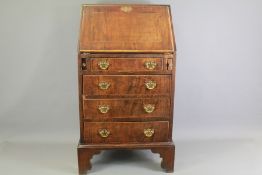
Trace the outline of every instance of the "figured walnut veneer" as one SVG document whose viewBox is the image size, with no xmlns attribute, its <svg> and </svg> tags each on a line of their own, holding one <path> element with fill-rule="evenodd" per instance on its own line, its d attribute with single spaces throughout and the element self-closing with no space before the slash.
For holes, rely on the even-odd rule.
<svg viewBox="0 0 262 175">
<path fill-rule="evenodd" d="M 153 153 L 158 153 L 162 159 L 161 166 L 168 172 L 172 172 L 174 168 L 174 163 L 175 147 L 172 140 L 173 116 L 174 110 L 175 64 L 176 59 L 175 50 L 175 44 L 170 11 L 170 7 L 166 5 L 83 5 L 80 32 L 78 59 L 79 99 L 80 133 L 80 139 L 78 147 L 78 156 L 79 174 L 84 174 L 91 169 L 90 158 L 104 150 L 119 149 L 151 149 Z"/>
</svg>

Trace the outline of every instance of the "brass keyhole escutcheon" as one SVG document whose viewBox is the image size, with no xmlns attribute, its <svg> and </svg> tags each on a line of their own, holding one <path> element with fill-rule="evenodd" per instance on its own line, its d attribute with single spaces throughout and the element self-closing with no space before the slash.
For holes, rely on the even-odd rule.
<svg viewBox="0 0 262 175">
<path fill-rule="evenodd" d="M 108 112 L 110 109 L 109 105 L 99 105 L 98 108 L 100 112 L 100 113 L 104 114 L 108 113 Z"/>
<path fill-rule="evenodd" d="M 106 90 L 110 87 L 110 83 L 106 82 L 100 82 L 98 85 L 101 90 Z"/>
<path fill-rule="evenodd" d="M 151 90 L 155 88 L 157 84 L 156 83 L 155 81 L 150 80 L 146 82 L 145 81 L 145 85 L 147 89 Z"/>
<path fill-rule="evenodd" d="M 107 138 L 109 136 L 110 132 L 109 130 L 105 129 L 100 129 L 99 131 L 99 135 L 104 138 Z"/>
<path fill-rule="evenodd" d="M 148 128 L 146 129 L 144 129 L 144 135 L 147 137 L 152 137 L 154 134 L 154 129 Z"/>
<path fill-rule="evenodd" d="M 109 64 L 108 60 L 102 60 L 98 62 L 98 65 L 100 69 L 104 70 L 108 69 L 109 65 Z"/>
<path fill-rule="evenodd" d="M 147 69 L 152 70 L 156 68 L 157 64 L 155 61 L 146 61 L 144 64 L 144 65 Z"/>
<path fill-rule="evenodd" d="M 155 109 L 155 105 L 151 104 L 145 104 L 144 107 L 144 111 L 147 113 L 152 113 Z"/>
</svg>

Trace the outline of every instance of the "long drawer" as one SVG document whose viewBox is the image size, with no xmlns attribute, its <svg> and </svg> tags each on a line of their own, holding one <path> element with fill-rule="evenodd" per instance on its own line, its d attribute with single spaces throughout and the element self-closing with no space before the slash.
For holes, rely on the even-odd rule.
<svg viewBox="0 0 262 175">
<path fill-rule="evenodd" d="M 127 75 L 129 76 L 123 75 L 83 75 L 83 94 L 87 96 L 111 95 L 120 96 L 144 95 L 169 95 L 171 90 L 170 91 L 171 75 Z"/>
<path fill-rule="evenodd" d="M 153 142 L 161 142 L 168 141 L 169 122 L 164 121 L 159 122 L 84 122 L 84 142 L 87 143 L 124 143 Z"/>
<path fill-rule="evenodd" d="M 141 99 L 137 98 L 107 99 L 83 99 L 83 111 L 85 119 L 90 119 L 96 121 L 102 120 L 104 121 L 108 121 L 116 119 L 131 119 L 129 118 L 138 119 L 150 119 L 154 118 L 163 119 L 167 119 L 170 115 L 170 97 L 163 97 L 161 98 L 145 98 Z"/>
<path fill-rule="evenodd" d="M 88 60 L 90 65 L 90 70 L 93 72 L 139 72 L 143 71 L 142 72 L 146 71 L 147 72 L 162 71 L 163 69 L 163 59 L 161 58 L 127 58 L 121 57 L 119 58 L 92 58 Z"/>
</svg>

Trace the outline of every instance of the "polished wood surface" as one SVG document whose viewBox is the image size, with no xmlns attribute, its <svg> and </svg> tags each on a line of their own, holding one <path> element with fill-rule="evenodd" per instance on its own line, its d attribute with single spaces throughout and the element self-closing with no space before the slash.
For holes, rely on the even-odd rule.
<svg viewBox="0 0 262 175">
<path fill-rule="evenodd" d="M 169 75 L 161 75 L 163 76 L 155 75 L 127 75 L 129 76 L 123 75 L 98 75 L 100 76 L 94 75 L 84 75 L 83 78 L 83 94 L 87 96 L 109 95 L 120 96 L 131 96 L 142 95 L 146 96 L 155 95 L 170 95 L 171 89 L 171 76 Z M 100 82 L 106 83 L 109 85 L 108 89 L 100 89 L 99 84 Z M 148 89 L 147 86 L 147 82 L 149 84 L 151 83 L 155 83 L 155 87 L 152 89 Z"/>
<path fill-rule="evenodd" d="M 85 174 L 91 167 L 90 159 L 103 150 L 114 149 L 150 149 L 154 153 L 159 153 L 162 160 L 161 167 L 168 172 L 172 172 L 174 168 L 174 161 L 175 147 L 172 140 L 172 136 L 174 105 L 175 75 L 176 64 L 175 45 L 170 12 L 170 7 L 166 5 L 83 5 L 80 31 L 78 61 L 79 101 L 80 139 L 78 149 L 78 156 L 79 174 Z"/>
<path fill-rule="evenodd" d="M 152 72 L 153 71 L 160 71 L 164 69 L 163 66 L 163 59 L 159 58 L 94 58 L 96 59 L 91 59 L 91 68 L 90 66 L 91 71 L 103 71 L 99 66 L 99 62 L 103 61 L 104 60 L 108 61 L 109 64 L 108 69 L 104 70 L 105 71 L 109 72 L 113 71 L 122 72 L 144 71 Z M 156 65 L 154 69 L 149 69 L 144 65 L 148 62 L 154 62 Z"/>
<path fill-rule="evenodd" d="M 86 119 L 91 119 L 97 121 L 107 121 L 121 119 L 127 119 L 125 120 L 134 119 L 138 120 L 145 119 L 152 119 L 156 118 L 160 119 L 165 120 L 169 119 L 170 115 L 170 100 L 167 96 L 166 98 L 135 98 L 113 99 L 86 99 L 83 101 L 84 117 Z M 151 113 L 147 113 L 143 107 L 148 104 L 154 105 L 155 109 Z M 101 105 L 108 105 L 109 109 L 107 113 L 101 113 L 98 108 Z"/>
<path fill-rule="evenodd" d="M 168 6 L 158 6 L 124 5 L 111 5 L 107 6 L 99 5 L 84 5 L 82 11 L 82 18 L 80 34 L 80 51 L 89 52 L 165 52 L 174 52 L 174 47 L 170 17 L 170 12 Z M 128 11 L 122 10 L 126 7 L 131 9 Z"/>
<path fill-rule="evenodd" d="M 166 172 L 170 173 L 173 172 L 174 168 L 174 163 L 175 147 L 173 143 L 171 142 L 156 142 L 154 143 L 134 143 L 122 144 L 124 143 L 119 144 L 115 143 L 116 144 L 79 144 L 78 147 L 78 158 L 79 174 L 86 174 L 86 172 L 92 168 L 91 160 L 94 155 L 101 153 L 101 151 L 106 150 L 114 150 L 118 149 L 125 150 L 148 149 L 149 149 L 154 153 L 160 154 L 160 158 L 162 158 L 161 167 L 166 170 Z"/>
<path fill-rule="evenodd" d="M 168 141 L 168 130 L 165 129 L 169 127 L 168 122 L 160 121 L 162 122 L 105 122 L 85 122 L 84 125 L 84 142 L 87 143 L 95 143 L 93 144 L 100 143 L 125 143 L 158 142 L 163 142 Z M 147 128 L 154 129 L 154 133 L 152 137 L 146 137 L 144 133 L 144 129 L 149 129 Z M 99 130 L 101 130 L 102 129 L 106 129 L 111 133 L 106 137 L 104 138 L 99 135 Z"/>
<path fill-rule="evenodd" d="M 168 53 L 160 54 L 144 54 L 146 53 L 140 54 L 136 53 L 132 54 L 122 53 L 112 53 L 108 54 L 96 53 L 80 53 L 81 63 L 79 68 L 82 70 L 80 73 L 85 74 L 96 74 L 100 75 L 115 74 L 122 74 L 120 75 L 128 74 L 126 75 L 135 74 L 157 74 L 155 75 L 164 74 L 172 74 L 174 68 L 175 70 L 175 62 L 173 62 L 173 54 Z M 145 67 L 145 63 L 149 61 L 157 62 L 155 69 L 150 70 Z M 99 65 L 98 65 L 101 60 L 106 60 L 109 64 L 108 68 L 104 70 L 100 69 Z"/>
</svg>

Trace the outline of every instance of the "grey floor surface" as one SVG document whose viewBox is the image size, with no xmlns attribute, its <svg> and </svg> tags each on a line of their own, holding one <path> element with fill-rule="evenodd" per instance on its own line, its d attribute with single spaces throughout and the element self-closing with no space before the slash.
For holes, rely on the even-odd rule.
<svg viewBox="0 0 262 175">
<path fill-rule="evenodd" d="M 262 169 L 262 140 L 250 139 L 237 139 L 205 140 L 177 140 L 176 145 L 176 157 L 175 170 L 174 174 L 179 175 L 261 175 Z M 76 143 L 68 142 L 42 142 L 8 141 L 0 143 L 0 174 L 11 175 L 21 174 L 54 175 L 70 175 L 77 174 L 77 166 Z M 93 164 L 93 169 L 88 173 L 93 175 L 125 174 L 129 175 L 137 174 L 142 175 L 165 174 L 160 167 L 160 158 L 158 154 L 152 154 L 149 150 L 137 151 L 103 151 L 100 155 L 94 156 L 92 160 Z"/>
</svg>

